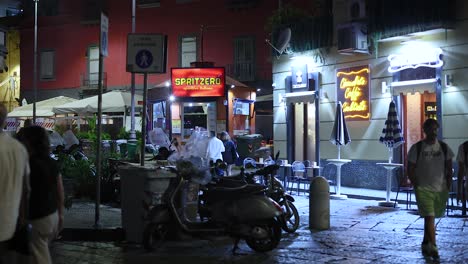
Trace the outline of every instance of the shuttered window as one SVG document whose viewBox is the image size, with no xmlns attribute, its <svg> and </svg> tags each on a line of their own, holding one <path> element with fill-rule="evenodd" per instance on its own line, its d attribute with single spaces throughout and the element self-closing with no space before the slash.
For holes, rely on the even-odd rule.
<svg viewBox="0 0 468 264">
<path fill-rule="evenodd" d="M 254 37 L 241 37 L 239 38 L 235 38 L 234 43 L 234 74 L 236 79 L 240 81 L 254 81 L 255 77 L 255 71 L 254 67 L 255 63 Z"/>
<path fill-rule="evenodd" d="M 41 51 L 40 54 L 40 79 L 43 80 L 48 80 L 55 79 L 55 51 L 51 50 L 47 50 L 45 51 Z"/>
</svg>

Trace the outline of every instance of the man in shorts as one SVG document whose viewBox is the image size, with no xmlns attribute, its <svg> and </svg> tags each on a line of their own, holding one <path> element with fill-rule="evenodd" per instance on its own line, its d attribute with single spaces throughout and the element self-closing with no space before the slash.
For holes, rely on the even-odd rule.
<svg viewBox="0 0 468 264">
<path fill-rule="evenodd" d="M 416 200 L 420 216 L 424 218 L 424 237 L 421 246 L 423 255 L 434 258 L 435 260 L 439 259 L 438 250 L 436 244 L 435 223 L 435 219 L 444 215 L 445 209 L 452 178 L 452 160 L 454 154 L 447 144 L 437 139 L 439 125 L 437 121 L 433 119 L 427 119 L 423 125 L 423 129 L 425 138 L 411 147 L 408 154 L 408 175 L 415 188 Z"/>
</svg>

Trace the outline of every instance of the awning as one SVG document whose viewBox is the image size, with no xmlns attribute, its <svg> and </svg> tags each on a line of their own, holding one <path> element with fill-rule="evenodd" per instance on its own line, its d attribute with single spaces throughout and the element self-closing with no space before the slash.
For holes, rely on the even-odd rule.
<svg viewBox="0 0 468 264">
<path fill-rule="evenodd" d="M 392 82 L 390 85 L 392 92 L 393 95 L 406 94 L 413 94 L 417 92 L 421 93 L 421 94 L 427 91 L 427 92 L 431 93 L 435 93 L 436 89 L 436 84 L 438 80 L 438 79 L 434 78 L 432 79 L 414 80 L 408 81 Z"/>
<path fill-rule="evenodd" d="M 285 100 L 286 104 L 295 103 L 314 103 L 316 95 L 315 96 L 315 91 L 302 91 L 304 92 L 299 92 L 287 93 L 283 95 L 283 99 Z"/>
</svg>

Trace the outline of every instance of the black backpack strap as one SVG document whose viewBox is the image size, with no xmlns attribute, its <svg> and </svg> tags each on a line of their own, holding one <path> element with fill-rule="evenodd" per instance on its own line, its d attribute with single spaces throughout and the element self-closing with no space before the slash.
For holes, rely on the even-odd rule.
<svg viewBox="0 0 468 264">
<path fill-rule="evenodd" d="M 417 150 L 416 157 L 416 162 L 418 161 L 420 152 L 421 152 L 422 146 L 423 141 L 422 143 L 422 141 L 418 141 L 416 144 L 416 152 Z"/>
<path fill-rule="evenodd" d="M 448 146 L 445 142 L 439 140 L 439 142 L 441 146 L 442 150 L 444 154 L 444 160 L 447 156 Z"/>
</svg>

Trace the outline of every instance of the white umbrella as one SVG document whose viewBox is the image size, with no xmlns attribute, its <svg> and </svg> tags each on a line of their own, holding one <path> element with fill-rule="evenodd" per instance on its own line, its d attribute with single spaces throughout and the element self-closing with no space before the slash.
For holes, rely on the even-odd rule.
<svg viewBox="0 0 468 264">
<path fill-rule="evenodd" d="M 106 93 L 102 94 L 102 113 L 115 112 L 125 112 L 127 108 L 131 106 L 131 92 L 115 91 L 111 91 Z M 54 107 L 53 112 L 57 114 L 63 114 L 72 113 L 85 114 L 98 113 L 98 95 L 69 103 Z M 136 102 L 144 100 L 141 95 L 135 95 L 135 100 Z"/>
<path fill-rule="evenodd" d="M 41 101 L 36 102 L 36 116 L 41 117 L 49 117 L 54 116 L 53 107 L 72 102 L 78 100 L 69 97 L 61 96 L 51 98 Z M 8 117 L 33 117 L 33 104 L 28 104 L 26 105 L 15 108 L 12 112 L 8 113 Z"/>
<path fill-rule="evenodd" d="M 347 127 L 342 109 L 342 103 L 339 101 L 337 104 L 336 109 L 336 113 L 334 125 L 331 135 L 330 140 L 331 144 L 332 143 L 338 147 L 338 159 L 340 159 L 340 148 L 342 145 L 346 145 L 350 143 L 351 141 Z"/>
<path fill-rule="evenodd" d="M 401 127 L 399 121 L 395 103 L 392 101 L 389 106 L 389 110 L 388 112 L 387 119 L 385 122 L 385 126 L 382 131 L 382 135 L 378 140 L 385 145 L 389 150 L 389 163 L 392 163 L 393 149 L 404 143 L 404 139 L 401 133 Z"/>
</svg>

